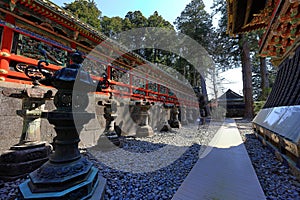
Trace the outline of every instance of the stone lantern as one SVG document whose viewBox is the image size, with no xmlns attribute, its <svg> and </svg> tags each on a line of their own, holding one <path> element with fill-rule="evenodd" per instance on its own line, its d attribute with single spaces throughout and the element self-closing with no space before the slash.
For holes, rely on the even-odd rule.
<svg viewBox="0 0 300 200">
<path fill-rule="evenodd" d="M 194 124 L 193 112 L 193 108 L 189 108 L 187 114 L 187 118 L 189 123 Z"/>
<path fill-rule="evenodd" d="M 29 174 L 29 179 L 19 185 L 21 199 L 87 199 L 95 197 L 100 200 L 103 196 L 104 188 L 106 184 L 106 180 L 98 174 L 98 170 L 91 162 L 81 155 L 78 148 L 79 138 L 79 134 L 83 128 L 84 124 L 88 123 L 91 119 L 95 117 L 95 114 L 86 112 L 85 110 L 88 104 L 88 92 L 96 91 L 97 85 L 94 83 L 89 74 L 82 69 L 83 56 L 77 52 L 71 56 L 72 64 L 59 70 L 52 75 L 44 70 L 42 64 L 48 62 L 44 61 L 39 61 L 37 69 L 46 77 L 37 81 L 45 85 L 56 87 L 57 91 L 54 97 L 55 110 L 51 112 L 43 112 L 42 117 L 47 119 L 53 125 L 57 135 L 54 140 L 55 150 L 54 154 L 50 156 L 49 161 L 33 172 Z"/>
<path fill-rule="evenodd" d="M 117 148 L 122 146 L 119 136 L 121 135 L 121 131 L 119 127 L 117 126 L 115 121 L 117 117 L 117 111 L 118 103 L 114 98 L 112 94 L 111 92 L 108 100 L 101 101 L 100 105 L 104 106 L 104 117 L 106 121 L 105 129 L 103 133 L 100 137 L 97 144 L 97 149 L 102 150 L 109 150 Z"/>
<path fill-rule="evenodd" d="M 178 107 L 175 105 L 174 105 L 171 110 L 169 123 L 172 129 L 173 128 L 181 128 L 181 124 L 178 118 L 179 112 Z"/>
<path fill-rule="evenodd" d="M 149 110 L 151 107 L 152 106 L 150 102 L 145 100 L 141 101 L 137 101 L 135 104 L 136 107 L 138 107 L 138 117 L 137 121 L 138 123 L 138 127 L 136 132 L 136 136 L 139 137 L 146 137 L 153 136 L 154 134 L 152 127 L 149 124 L 149 116 L 150 118 Z"/>
<path fill-rule="evenodd" d="M 51 151 L 50 145 L 45 142 L 41 141 L 41 132 L 40 128 L 41 122 L 41 115 L 45 105 L 45 101 L 52 98 L 52 90 L 45 91 L 36 85 L 32 86 L 34 87 L 23 89 L 6 89 L 1 92 L 5 96 L 22 99 L 22 110 L 17 110 L 17 114 L 23 118 L 23 127 L 21 136 L 18 144 L 14 145 L 8 150 L 3 153 L 0 157 L 0 176 L 2 179 L 11 180 L 24 176 L 33 171 L 39 167 L 48 160 L 48 157 Z"/>
<path fill-rule="evenodd" d="M 188 125 L 187 114 L 187 109 L 185 105 L 181 106 L 181 124 L 184 125 Z"/>
<path fill-rule="evenodd" d="M 162 127 L 160 131 L 164 132 L 171 131 L 172 129 L 169 124 L 168 121 L 168 114 L 169 110 L 170 110 L 168 106 L 164 103 L 161 108 L 162 110 L 161 115 L 162 113 L 163 118 L 163 122 Z"/>
</svg>

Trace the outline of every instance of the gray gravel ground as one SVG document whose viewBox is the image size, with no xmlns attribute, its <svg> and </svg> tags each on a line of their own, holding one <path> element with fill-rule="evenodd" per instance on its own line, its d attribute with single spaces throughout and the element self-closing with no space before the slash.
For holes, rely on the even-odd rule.
<svg viewBox="0 0 300 200">
<path fill-rule="evenodd" d="M 216 124 L 215 128 L 202 127 L 202 130 L 197 130 L 197 126 L 183 127 L 180 129 L 175 129 L 171 132 L 157 134 L 153 137 L 149 138 L 123 138 L 123 148 L 106 153 L 94 151 L 90 151 L 86 154 L 95 164 L 99 169 L 103 177 L 107 178 L 107 183 L 105 199 L 139 200 L 144 199 L 150 200 L 161 199 L 171 199 L 183 181 L 199 158 L 199 154 L 208 142 L 207 138 L 212 138 L 220 126 Z M 122 162 L 122 157 L 115 159 L 114 157 L 123 152 L 126 162 Z M 106 166 L 103 162 L 99 162 L 99 160 L 107 161 L 111 167 Z M 124 167 L 124 163 L 132 163 L 128 168 Z M 109 162 L 110 158 L 114 162 Z M 123 166 L 123 170 L 119 169 Z"/>
<path fill-rule="evenodd" d="M 300 200 L 300 183 L 289 171 L 289 167 L 283 164 L 276 159 L 275 155 L 256 138 L 254 133 L 252 129 L 252 123 L 246 120 L 236 120 L 237 125 L 243 139 L 244 143 L 257 175 L 263 189 L 268 200 Z"/>
<path fill-rule="evenodd" d="M 212 131 L 207 131 L 206 126 L 198 131 L 196 126 L 179 128 L 171 132 L 159 134 L 151 138 L 145 138 L 141 139 L 135 138 L 122 138 L 124 144 L 123 149 L 117 149 L 109 153 L 97 152 L 89 150 L 82 154 L 90 159 L 99 169 L 100 173 L 107 179 L 107 187 L 105 193 L 105 199 L 131 199 L 171 199 L 174 194 L 198 159 L 199 152 L 203 151 L 205 145 L 214 134 L 218 126 Z M 300 183 L 289 172 L 288 167 L 276 160 L 275 156 L 255 138 L 250 121 L 240 120 L 236 120 L 239 129 L 247 150 L 260 182 L 268 200 L 274 199 L 283 200 L 300 200 Z M 0 180 L 0 200 L 12 200 L 16 198 L 18 191 L 18 185 L 26 179 L 20 179 L 10 182 L 5 182 Z M 167 159 L 155 159 L 155 154 L 151 158 L 151 153 L 159 152 L 159 150 L 163 150 L 168 146 L 178 149 L 185 148 L 177 159 L 168 151 L 167 157 L 173 159 L 170 165 Z M 120 170 L 118 165 L 111 166 L 112 163 L 122 163 L 122 161 L 118 162 L 113 162 L 120 153 L 124 149 L 127 164 L 128 163 L 134 164 L 126 169 Z M 145 163 L 141 156 L 140 162 L 133 160 L 137 154 L 150 156 L 149 162 Z M 143 172 L 132 171 L 128 170 L 136 166 L 140 168 L 144 167 Z M 111 163 L 100 162 L 103 159 L 109 159 L 112 155 L 117 156 L 111 159 Z M 159 169 L 148 170 L 156 163 L 161 164 Z"/>
</svg>

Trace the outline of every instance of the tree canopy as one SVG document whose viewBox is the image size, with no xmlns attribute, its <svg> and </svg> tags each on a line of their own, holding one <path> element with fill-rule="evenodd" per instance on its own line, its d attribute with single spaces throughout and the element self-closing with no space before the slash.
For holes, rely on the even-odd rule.
<svg viewBox="0 0 300 200">
<path fill-rule="evenodd" d="M 202 0 L 192 0 L 185 8 L 177 18 L 174 23 L 177 31 L 190 37 L 196 41 L 207 50 L 215 64 L 214 68 L 209 69 L 206 73 L 211 73 L 217 76 L 223 71 L 241 66 L 245 66 L 243 59 L 248 57 L 245 53 L 245 47 L 249 48 L 249 56 L 250 64 L 245 64 L 252 70 L 252 74 L 247 73 L 255 90 L 253 93 L 255 98 L 260 99 L 266 99 L 266 91 L 269 91 L 268 86 L 269 80 L 272 86 L 272 82 L 267 75 L 272 69 L 271 63 L 257 57 L 258 49 L 257 41 L 259 37 L 259 33 L 246 34 L 241 37 L 232 37 L 227 34 L 227 9 L 225 0 L 213 0 L 212 13 L 210 14 L 206 12 L 204 4 Z M 101 12 L 98 8 L 94 0 L 76 0 L 71 3 L 65 3 L 63 8 L 71 12 L 84 22 L 89 24 L 109 37 L 113 38 L 117 37 L 118 33 L 136 28 L 152 27 L 156 27 L 175 30 L 174 26 L 166 20 L 156 11 L 147 18 L 141 11 L 129 11 L 123 18 L 118 16 L 114 17 L 101 16 Z M 172 67 L 182 74 L 193 86 L 199 86 L 206 87 L 203 83 L 203 78 L 188 61 L 172 52 L 160 49 L 150 48 L 145 48 L 133 51 L 144 58 L 154 63 L 159 63 Z M 147 40 L 151 40 L 153 44 L 161 42 L 155 34 L 151 33 L 147 33 L 148 35 Z M 218 27 L 213 27 L 212 19 L 215 14 L 219 16 Z M 179 47 L 181 52 L 188 51 L 183 42 L 183 46 Z"/>
<path fill-rule="evenodd" d="M 64 3 L 63 9 L 64 7 L 64 9 L 69 11 L 76 16 L 82 21 L 86 23 L 99 30 L 100 30 L 100 23 L 101 11 L 98 9 L 96 4 L 94 0 L 75 0 L 74 2 L 68 3 Z"/>
</svg>

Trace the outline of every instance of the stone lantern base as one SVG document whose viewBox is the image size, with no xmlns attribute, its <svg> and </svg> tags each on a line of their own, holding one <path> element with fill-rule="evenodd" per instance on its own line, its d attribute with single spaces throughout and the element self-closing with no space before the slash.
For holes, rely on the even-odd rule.
<svg viewBox="0 0 300 200">
<path fill-rule="evenodd" d="M 21 196 L 20 199 L 55 199 L 59 200 L 92 199 L 96 199 L 98 200 L 103 199 L 106 181 L 103 177 L 98 174 L 98 169 L 91 165 L 93 164 L 82 157 L 81 158 L 71 163 L 63 163 L 59 164 L 50 162 L 49 161 L 39 169 L 30 174 L 29 179 L 22 183 L 19 187 Z"/>
<path fill-rule="evenodd" d="M 169 122 L 167 122 L 163 124 L 163 126 L 160 131 L 163 132 L 167 132 L 172 130 L 172 129 L 168 123 Z"/>
<path fill-rule="evenodd" d="M 105 134 L 102 134 L 99 138 L 97 144 L 98 145 L 92 148 L 94 148 L 98 150 L 105 151 L 110 151 L 115 149 L 119 147 L 122 147 L 122 143 L 119 138 L 117 134 L 109 136 Z"/>
<path fill-rule="evenodd" d="M 47 161 L 50 153 L 51 149 L 50 145 L 46 144 L 46 142 L 28 142 L 12 146 L 9 150 L 5 151 L 0 157 L 0 178 L 4 180 L 14 180 L 27 175 L 39 167 Z"/>
<path fill-rule="evenodd" d="M 181 124 L 179 120 L 175 120 L 177 121 L 169 121 L 171 128 L 181 128 Z"/>
<path fill-rule="evenodd" d="M 142 126 L 137 128 L 136 135 L 138 137 L 150 137 L 154 135 L 154 132 L 151 126 L 147 125 L 146 126 Z"/>
</svg>

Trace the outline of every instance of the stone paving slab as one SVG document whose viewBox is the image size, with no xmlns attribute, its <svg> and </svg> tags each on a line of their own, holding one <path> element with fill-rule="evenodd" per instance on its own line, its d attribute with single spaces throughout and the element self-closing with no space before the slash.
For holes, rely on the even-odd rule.
<svg viewBox="0 0 300 200">
<path fill-rule="evenodd" d="M 236 125 L 233 119 L 227 119 L 219 130 L 209 145 L 211 150 L 207 155 L 199 159 L 187 177 L 172 198 L 174 200 L 259 200 L 266 199 L 251 162 Z"/>
</svg>

